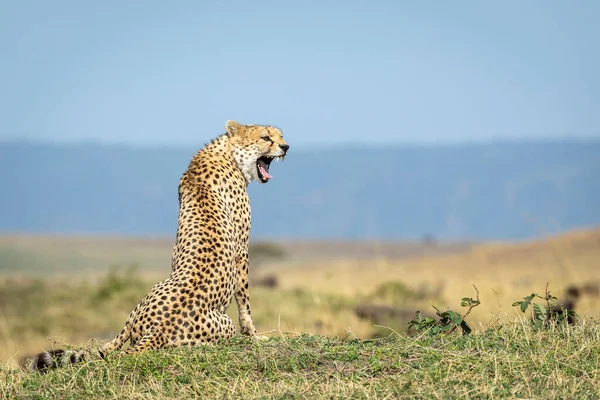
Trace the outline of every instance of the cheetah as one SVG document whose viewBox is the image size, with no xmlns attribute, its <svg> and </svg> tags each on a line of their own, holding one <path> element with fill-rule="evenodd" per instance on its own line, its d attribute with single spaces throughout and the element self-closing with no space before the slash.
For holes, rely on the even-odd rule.
<svg viewBox="0 0 600 400">
<path fill-rule="evenodd" d="M 229 120 L 225 125 L 226 131 L 195 154 L 178 184 L 179 210 L 177 231 L 172 256 L 172 265 L 170 277 L 154 285 L 129 315 L 121 332 L 111 341 L 100 347 L 99 354 L 101 358 L 120 349 L 129 340 L 129 346 L 122 354 L 138 354 L 146 350 L 211 343 L 230 338 L 236 333 L 234 323 L 226 313 L 234 297 L 237 304 L 240 330 L 243 335 L 259 338 L 251 316 L 248 280 L 249 259 L 248 247 L 251 219 L 247 185 L 252 181 L 267 183 L 273 176 L 268 172 L 273 159 L 284 159 L 289 148 L 279 128 L 265 125 L 245 125 Z M 43 372 L 60 366 L 78 362 L 83 358 L 84 350 L 54 350 L 40 353 L 28 363 L 30 369 Z"/>
</svg>

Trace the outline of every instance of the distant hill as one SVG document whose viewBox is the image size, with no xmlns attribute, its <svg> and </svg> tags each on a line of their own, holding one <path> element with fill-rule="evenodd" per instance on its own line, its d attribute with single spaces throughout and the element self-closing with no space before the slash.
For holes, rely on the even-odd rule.
<svg viewBox="0 0 600 400">
<path fill-rule="evenodd" d="M 249 189 L 253 208 L 253 236 L 267 238 L 333 238 L 360 239 L 364 238 L 517 239 L 541 235 L 543 229 L 552 230 L 600 225 L 600 142 L 555 141 L 543 142 L 424 146 L 352 147 L 334 147 L 316 150 L 292 148 L 284 164 L 274 163 L 271 169 L 274 179 L 266 185 L 252 184 Z M 0 142 L 0 233 L 92 233 L 130 235 L 172 235 L 176 230 L 178 181 L 196 149 L 137 148 L 91 144 L 64 145 L 20 142 Z"/>
</svg>

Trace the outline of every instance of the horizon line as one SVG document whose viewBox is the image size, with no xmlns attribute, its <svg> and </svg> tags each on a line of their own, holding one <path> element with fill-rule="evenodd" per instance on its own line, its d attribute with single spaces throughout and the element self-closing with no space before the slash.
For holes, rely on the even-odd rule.
<svg viewBox="0 0 600 400">
<path fill-rule="evenodd" d="M 512 137 L 504 138 L 498 137 L 494 138 L 476 139 L 471 138 L 462 140 L 426 141 L 361 142 L 355 140 L 342 142 L 307 143 L 294 145 L 298 149 L 307 150 L 330 149 L 334 147 L 338 150 L 363 148 L 386 148 L 393 147 L 416 148 L 458 147 L 521 144 L 548 144 L 575 143 L 579 144 L 600 143 L 600 136 L 575 135 L 577 136 L 570 136 L 528 137 L 524 138 Z M 58 146 L 62 147 L 99 146 L 106 148 L 126 148 L 144 150 L 160 149 L 165 150 L 184 150 L 190 147 L 197 148 L 203 148 L 207 139 L 201 139 L 196 143 L 186 143 L 182 142 L 170 143 L 151 142 L 145 143 L 97 139 L 93 138 L 87 139 L 61 139 L 57 140 L 35 137 L 0 137 L 0 145 L 20 144 Z"/>
</svg>

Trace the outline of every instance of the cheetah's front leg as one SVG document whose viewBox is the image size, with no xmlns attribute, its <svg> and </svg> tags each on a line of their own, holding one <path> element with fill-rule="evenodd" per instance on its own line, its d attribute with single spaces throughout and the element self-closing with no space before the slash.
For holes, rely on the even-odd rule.
<svg viewBox="0 0 600 400">
<path fill-rule="evenodd" d="M 236 264 L 238 275 L 237 289 L 235 293 L 235 297 L 238 309 L 238 313 L 241 332 L 242 334 L 256 338 L 260 338 L 257 334 L 257 332 L 252 320 L 251 315 L 249 295 L 249 286 L 248 281 L 249 261 L 248 252 L 246 251 L 238 257 Z"/>
</svg>

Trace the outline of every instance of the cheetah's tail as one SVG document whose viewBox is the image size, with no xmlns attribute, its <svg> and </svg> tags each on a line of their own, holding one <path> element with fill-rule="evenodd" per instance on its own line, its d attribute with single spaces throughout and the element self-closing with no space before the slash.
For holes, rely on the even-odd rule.
<svg viewBox="0 0 600 400">
<path fill-rule="evenodd" d="M 85 357 L 89 355 L 90 352 L 83 349 L 66 350 L 58 349 L 42 352 L 32 358 L 24 360 L 22 366 L 31 371 L 44 372 L 71 364 L 75 364 L 84 361 Z M 100 359 L 106 359 L 105 353 L 120 349 L 129 338 L 131 333 L 131 326 L 128 320 L 120 333 L 110 342 L 103 345 L 96 353 Z"/>
<path fill-rule="evenodd" d="M 51 350 L 42 352 L 30 359 L 25 360 L 24 365 L 25 368 L 32 371 L 42 372 L 44 373 L 57 368 L 66 366 L 70 364 L 75 364 L 83 361 L 86 355 L 86 351 L 83 349 L 70 349 L 68 350 L 59 349 L 55 350 Z M 100 357 L 104 358 L 103 353 L 99 352 Z"/>
</svg>

